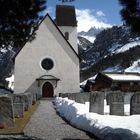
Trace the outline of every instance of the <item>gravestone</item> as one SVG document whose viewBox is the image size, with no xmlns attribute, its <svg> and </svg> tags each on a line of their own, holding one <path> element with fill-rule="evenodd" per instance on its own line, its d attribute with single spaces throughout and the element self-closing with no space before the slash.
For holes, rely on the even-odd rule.
<svg viewBox="0 0 140 140">
<path fill-rule="evenodd" d="M 33 94 L 29 92 L 25 92 L 23 96 L 24 96 L 25 104 L 25 110 L 27 107 L 27 111 L 30 107 L 31 108 L 33 101 Z"/>
<path fill-rule="evenodd" d="M 84 92 L 86 93 L 82 92 L 84 93 L 76 93 L 75 96 L 75 101 L 79 103 L 85 104 L 85 102 L 89 102 L 90 96 L 90 92 Z"/>
<path fill-rule="evenodd" d="M 89 108 L 90 112 L 92 112 L 100 114 L 104 114 L 104 92 L 91 92 L 90 95 L 90 110 Z"/>
<path fill-rule="evenodd" d="M 124 114 L 124 98 L 123 93 L 115 91 L 109 94 L 110 98 L 109 96 L 110 102 L 110 115 L 116 115 L 123 116 Z"/>
<path fill-rule="evenodd" d="M 106 102 L 108 106 L 110 103 L 110 96 L 108 95 L 111 93 L 109 93 L 107 94 L 106 95 Z"/>
<path fill-rule="evenodd" d="M 69 97 L 67 97 L 71 100 L 74 100 L 75 102 L 76 97 L 76 93 L 69 93 Z"/>
<path fill-rule="evenodd" d="M 14 116 L 17 117 L 23 117 L 24 115 L 24 103 L 13 103 Z"/>
<path fill-rule="evenodd" d="M 4 126 L 2 127 L 13 127 L 14 126 L 14 122 L 16 121 L 14 121 L 13 106 L 12 99 L 10 97 L 6 96 L 0 96 L 0 124 Z"/>
<path fill-rule="evenodd" d="M 33 95 L 32 94 L 28 92 L 28 93 L 14 94 L 13 95 L 13 103 L 24 103 L 24 110 L 27 111 L 28 111 L 28 109 L 32 106 L 33 100 Z"/>
<path fill-rule="evenodd" d="M 62 97 L 62 94 L 64 93 L 59 93 L 59 97 Z"/>
<path fill-rule="evenodd" d="M 35 104 L 38 99 L 37 98 L 37 93 L 32 93 L 32 95 L 33 99 L 32 104 Z"/>
<path fill-rule="evenodd" d="M 134 92 L 125 92 L 124 95 L 125 95 L 124 98 L 124 104 L 130 104 L 131 98 L 133 96 Z"/>
<path fill-rule="evenodd" d="M 62 93 L 61 96 L 63 98 L 67 97 L 69 95 L 66 93 Z"/>
<path fill-rule="evenodd" d="M 140 93 L 136 93 L 131 97 L 130 108 L 130 115 L 139 114 L 140 114 Z"/>
</svg>

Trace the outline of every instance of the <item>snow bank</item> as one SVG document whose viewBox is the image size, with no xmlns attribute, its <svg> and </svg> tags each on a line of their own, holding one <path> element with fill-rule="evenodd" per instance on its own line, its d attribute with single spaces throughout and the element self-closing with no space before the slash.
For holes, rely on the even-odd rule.
<svg viewBox="0 0 140 140">
<path fill-rule="evenodd" d="M 90 132 L 97 136 L 99 139 L 104 140 L 140 140 L 140 115 L 125 116 L 101 115 L 94 113 L 89 113 L 88 110 L 89 110 L 87 106 L 84 104 L 77 103 L 74 101 L 67 98 L 63 98 L 57 97 L 55 101 L 56 107 L 56 109 L 60 114 L 63 117 L 73 125 L 76 126 L 76 127 Z"/>
</svg>

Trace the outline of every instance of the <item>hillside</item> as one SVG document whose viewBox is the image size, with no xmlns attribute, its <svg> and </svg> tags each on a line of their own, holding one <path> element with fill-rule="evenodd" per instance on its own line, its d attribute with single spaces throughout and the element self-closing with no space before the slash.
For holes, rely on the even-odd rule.
<svg viewBox="0 0 140 140">
<path fill-rule="evenodd" d="M 88 44 L 85 45 L 88 49 L 85 50 L 82 55 L 82 60 L 80 65 L 81 71 L 81 81 L 82 81 L 94 75 L 100 71 L 123 71 L 126 69 L 132 71 L 129 69 L 127 69 L 132 66 L 135 61 L 135 65 L 138 65 L 139 67 L 139 63 L 138 59 L 140 59 L 140 37 L 136 34 L 131 32 L 129 28 L 125 26 L 121 26 L 119 27 L 115 26 L 111 28 L 104 30 L 98 34 L 97 35 L 95 40 L 93 44 L 88 46 L 86 45 Z M 139 69 L 135 70 L 136 71 Z"/>
</svg>

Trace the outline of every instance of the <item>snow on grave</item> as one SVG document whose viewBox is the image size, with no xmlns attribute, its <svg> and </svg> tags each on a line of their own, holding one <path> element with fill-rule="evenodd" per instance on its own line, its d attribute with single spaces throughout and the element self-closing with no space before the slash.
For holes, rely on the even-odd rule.
<svg viewBox="0 0 140 140">
<path fill-rule="evenodd" d="M 87 108 L 86 105 L 77 103 L 74 101 L 66 99 L 68 98 L 63 98 L 57 97 L 55 101 L 57 111 L 67 120 L 73 125 L 76 127 L 90 132 L 97 136 L 99 139 L 104 140 L 140 140 L 140 115 L 125 116 L 105 115 L 100 115 L 96 113 L 89 113 Z"/>
</svg>

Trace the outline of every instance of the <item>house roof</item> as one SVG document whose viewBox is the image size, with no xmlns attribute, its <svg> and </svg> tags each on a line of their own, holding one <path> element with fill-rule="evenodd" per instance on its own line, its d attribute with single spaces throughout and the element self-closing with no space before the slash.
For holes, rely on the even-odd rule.
<svg viewBox="0 0 140 140">
<path fill-rule="evenodd" d="M 119 82 L 124 82 L 122 81 L 127 82 L 132 82 L 130 81 L 135 82 L 140 82 L 140 74 L 138 73 L 102 73 L 104 72 L 100 73 L 105 76 L 107 78 L 108 78 L 113 81 L 117 82 L 121 81 Z"/>
<path fill-rule="evenodd" d="M 55 21 L 58 27 L 59 26 L 77 26 L 76 15 L 75 11 L 75 7 L 74 6 L 66 5 L 57 5 L 56 8 L 56 17 Z"/>
<path fill-rule="evenodd" d="M 74 49 L 69 42 L 65 37 L 56 24 L 53 20 L 48 13 L 44 16 L 44 17 L 40 23 L 39 21 L 38 28 L 40 26 L 43 21 L 44 21 L 47 16 L 49 17 L 49 18 L 57 29 L 61 35 L 68 44 L 72 50 L 79 60 L 81 60 L 81 59 L 77 53 Z M 24 43 L 23 44 L 23 45 L 17 54 L 14 56 L 13 61 L 15 61 L 16 56 L 19 54 L 22 49 L 26 44 L 29 40 L 30 38 Z M 32 33 L 33 34 L 35 31 Z M 32 35 L 31 34 L 31 36 L 32 36 Z"/>
</svg>

